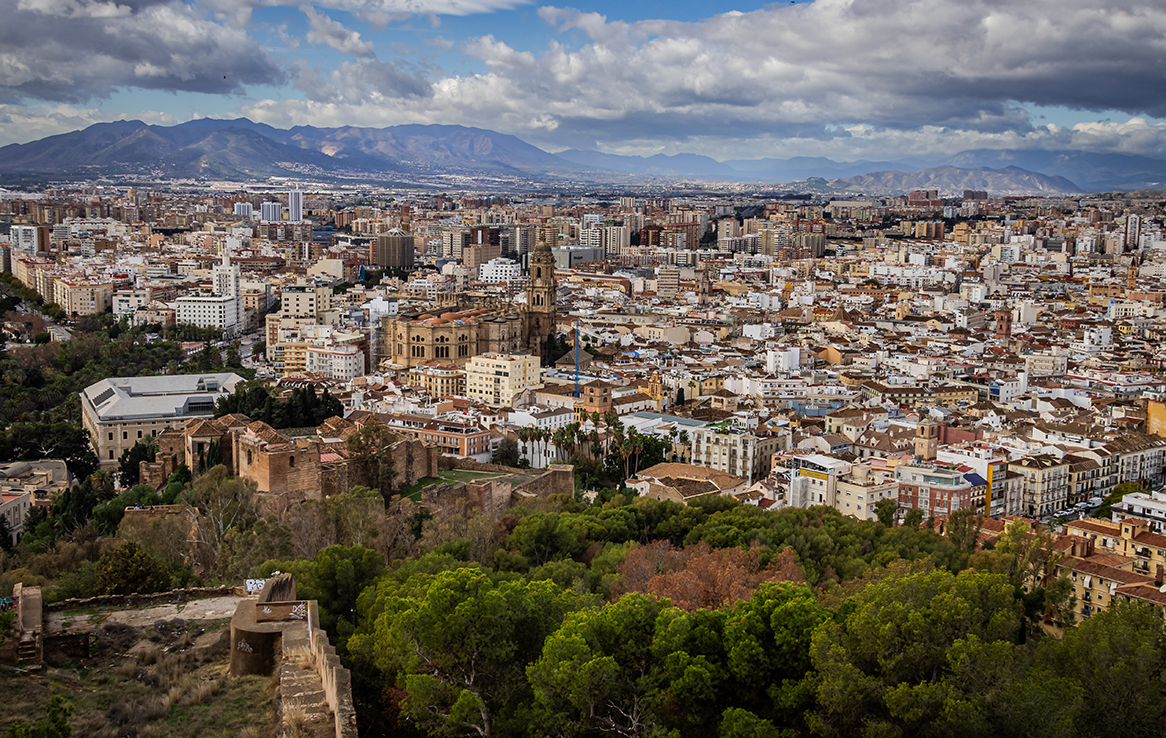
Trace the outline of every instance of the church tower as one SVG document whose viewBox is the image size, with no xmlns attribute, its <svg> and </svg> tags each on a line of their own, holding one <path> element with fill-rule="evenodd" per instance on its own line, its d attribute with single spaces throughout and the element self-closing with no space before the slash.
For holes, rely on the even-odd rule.
<svg viewBox="0 0 1166 738">
<path fill-rule="evenodd" d="M 527 345 L 533 355 L 542 356 L 545 342 L 554 330 L 556 322 L 557 285 L 555 279 L 555 259 L 549 243 L 545 241 L 538 244 L 529 257 L 529 266 L 525 323 Z"/>
</svg>

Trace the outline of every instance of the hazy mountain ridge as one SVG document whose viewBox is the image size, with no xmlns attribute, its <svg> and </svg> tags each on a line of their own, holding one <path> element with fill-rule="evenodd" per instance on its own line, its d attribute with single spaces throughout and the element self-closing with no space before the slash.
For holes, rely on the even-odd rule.
<svg viewBox="0 0 1166 738">
<path fill-rule="evenodd" d="M 938 189 L 941 195 L 958 196 L 966 189 L 981 190 L 999 194 L 1031 194 L 1054 195 L 1082 193 L 1082 189 L 1064 177 L 1046 175 L 1011 166 L 1000 169 L 980 168 L 966 169 L 946 165 L 910 172 L 887 171 L 875 172 L 853 177 L 833 179 L 828 182 L 834 188 L 859 191 L 875 194 L 898 193 L 913 189 Z"/>
<path fill-rule="evenodd" d="M 635 181 L 636 177 L 787 184 L 794 189 L 809 179 L 830 181 L 832 188 L 890 193 L 923 186 L 957 194 L 964 189 L 986 189 L 995 194 L 1058 194 L 1101 191 L 1158 189 L 1166 186 L 1166 161 L 1143 156 L 1066 151 L 1012 150 L 969 150 L 937 162 L 918 159 L 840 162 L 822 157 L 738 159 L 722 161 L 696 154 L 625 156 L 575 149 L 550 154 L 514 136 L 479 128 L 441 125 L 405 125 L 382 128 L 296 126 L 285 130 L 247 120 L 198 119 L 173 126 L 148 125 L 138 120 L 96 124 L 85 129 L 0 148 L 0 173 L 10 176 L 89 177 L 107 175 L 135 175 L 240 180 L 278 176 L 312 176 L 343 179 L 443 175 L 497 175 L 537 181 L 573 180 L 598 182 Z"/>
</svg>

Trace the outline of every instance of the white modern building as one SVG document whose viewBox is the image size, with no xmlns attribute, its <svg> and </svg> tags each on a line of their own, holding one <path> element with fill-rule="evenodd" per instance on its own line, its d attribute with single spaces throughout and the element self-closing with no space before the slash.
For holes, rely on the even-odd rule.
<svg viewBox="0 0 1166 738">
<path fill-rule="evenodd" d="M 282 203 L 277 201 L 273 202 L 270 201 L 261 203 L 261 213 L 260 220 L 266 222 L 277 222 L 282 220 L 283 210 Z"/>
<path fill-rule="evenodd" d="M 298 190 L 293 190 L 289 192 L 288 200 L 289 222 L 302 222 L 302 192 Z"/>
<path fill-rule="evenodd" d="M 481 281 L 488 283 L 504 283 L 518 278 L 521 274 L 521 266 L 515 261 L 501 257 L 497 257 L 479 266 L 479 277 Z"/>
</svg>

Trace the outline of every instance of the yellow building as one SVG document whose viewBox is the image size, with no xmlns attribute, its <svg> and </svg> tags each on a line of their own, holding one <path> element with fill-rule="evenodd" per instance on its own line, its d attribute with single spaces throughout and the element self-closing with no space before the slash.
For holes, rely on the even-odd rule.
<svg viewBox="0 0 1166 738">
<path fill-rule="evenodd" d="M 408 381 L 410 385 L 435 397 L 445 397 L 453 395 L 464 395 L 466 391 L 466 374 L 463 369 L 454 365 L 444 365 L 437 362 L 431 362 L 426 364 L 413 367 L 408 372 Z"/>
<path fill-rule="evenodd" d="M 58 279 L 55 284 L 54 293 L 50 299 L 55 302 L 70 316 L 82 316 L 105 312 L 111 308 L 114 290 L 112 282 L 99 282 L 80 279 Z"/>
<path fill-rule="evenodd" d="M 492 406 L 502 407 L 511 405 L 515 397 L 526 389 L 538 386 L 540 382 L 540 359 L 532 354 L 506 353 L 488 353 L 472 357 L 465 365 L 466 396 Z"/>
</svg>

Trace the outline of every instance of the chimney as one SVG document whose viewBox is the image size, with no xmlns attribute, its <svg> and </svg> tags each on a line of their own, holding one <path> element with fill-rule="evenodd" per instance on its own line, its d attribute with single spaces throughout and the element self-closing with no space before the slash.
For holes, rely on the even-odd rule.
<svg viewBox="0 0 1166 738">
<path fill-rule="evenodd" d="M 1156 565 L 1155 580 L 1155 585 L 1159 587 L 1163 586 L 1164 574 L 1164 566 L 1160 563 Z"/>
</svg>

